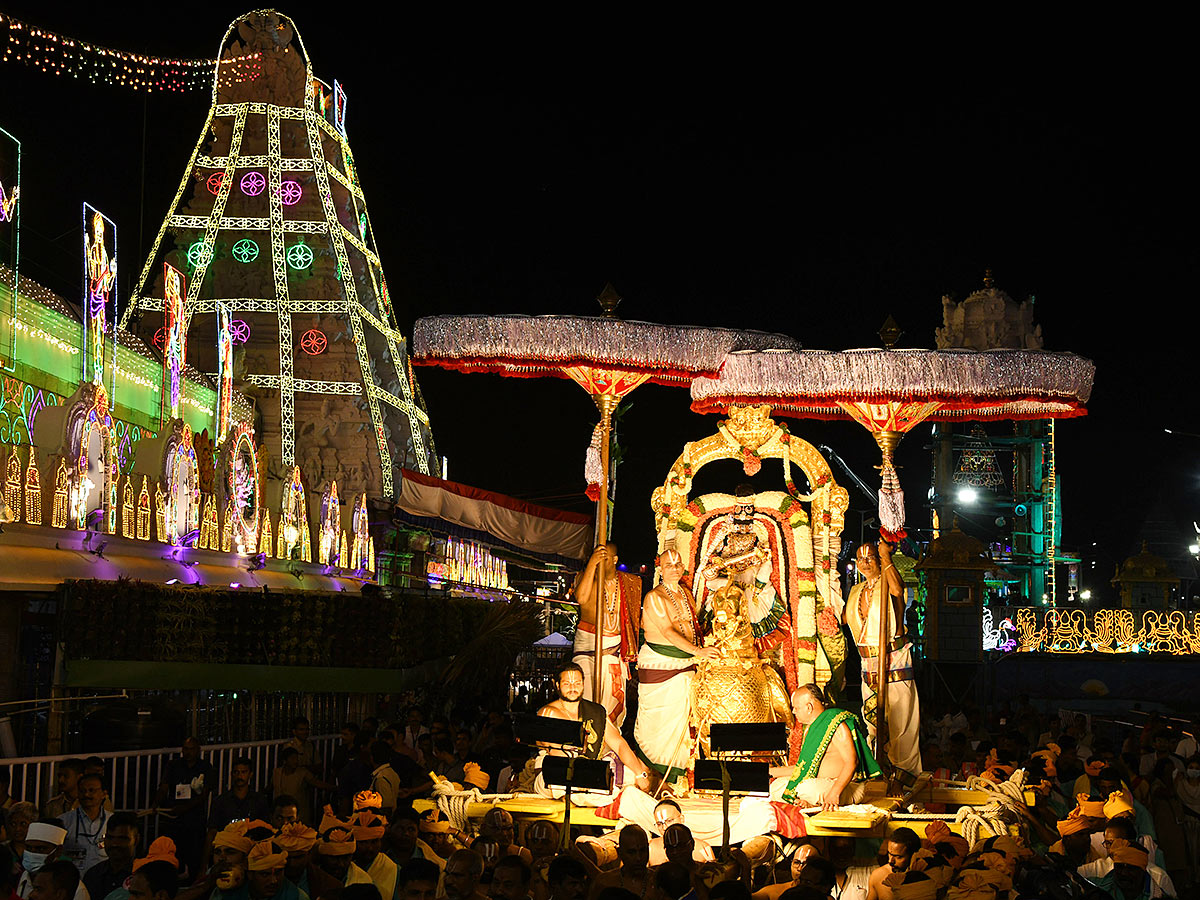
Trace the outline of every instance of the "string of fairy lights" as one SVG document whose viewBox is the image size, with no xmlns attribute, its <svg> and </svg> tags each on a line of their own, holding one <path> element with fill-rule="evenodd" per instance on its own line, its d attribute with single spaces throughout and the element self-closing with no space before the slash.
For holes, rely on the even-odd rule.
<svg viewBox="0 0 1200 900">
<path fill-rule="evenodd" d="M 0 62 L 20 63 L 56 75 L 149 92 L 183 92 L 195 90 L 211 90 L 213 73 L 216 68 L 222 85 L 254 80 L 262 74 L 262 57 L 258 52 L 225 59 L 182 59 L 150 56 L 104 47 L 58 34 L 23 22 L 0 12 L 0 28 L 4 33 Z"/>
</svg>

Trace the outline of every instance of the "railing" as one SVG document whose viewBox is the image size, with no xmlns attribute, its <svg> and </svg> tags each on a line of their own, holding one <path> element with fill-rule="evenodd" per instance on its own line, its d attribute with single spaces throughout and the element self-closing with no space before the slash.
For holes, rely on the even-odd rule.
<svg viewBox="0 0 1200 900">
<path fill-rule="evenodd" d="M 1077 608 L 994 607 L 983 609 L 983 650 L 1001 650 L 1007 652 L 1044 652 L 1060 654 L 1103 653 L 1114 654 L 1155 653 L 1177 655 L 1200 655 L 1200 613 L 1175 610 L 1155 610 L 1103 609 L 1091 611 Z"/>
<path fill-rule="evenodd" d="M 91 754 L 105 761 L 107 787 L 114 810 L 138 811 L 152 809 L 169 761 L 179 756 L 180 748 L 159 748 L 139 751 L 120 751 Z M 232 766 L 235 759 L 246 756 L 252 764 L 252 790 L 270 790 L 272 772 L 277 764 L 278 752 L 288 739 L 282 738 L 276 740 L 206 746 L 201 748 L 201 758 L 213 765 L 216 784 L 211 786 L 210 799 L 230 788 Z M 57 762 L 79 756 L 59 755 L 0 760 L 0 765 L 9 767 L 11 775 L 10 795 L 17 801 L 30 801 L 41 809 L 49 798 L 58 793 L 55 779 Z M 322 759 L 328 761 L 340 741 L 339 735 L 324 735 L 310 739 Z M 150 830 L 153 835 L 157 830 L 156 823 Z"/>
</svg>

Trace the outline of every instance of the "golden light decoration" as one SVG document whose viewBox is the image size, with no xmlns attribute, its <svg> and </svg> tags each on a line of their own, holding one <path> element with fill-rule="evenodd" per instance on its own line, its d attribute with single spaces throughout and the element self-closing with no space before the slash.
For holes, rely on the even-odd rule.
<svg viewBox="0 0 1200 900">
<path fill-rule="evenodd" d="M 1103 609 L 1090 613 L 1080 609 L 1052 609 L 1020 608 L 1013 619 L 1015 627 L 1016 652 L 1035 652 L 1061 654 L 1103 653 L 1118 654 L 1163 653 L 1174 655 L 1200 654 L 1200 613 L 1175 610 L 1155 610 Z"/>
<path fill-rule="evenodd" d="M 0 28 L 5 34 L 0 61 L 21 63 L 46 73 L 137 90 L 177 92 L 206 89 L 211 85 L 214 71 L 222 85 L 255 80 L 262 74 L 262 54 L 257 52 L 230 59 L 188 59 L 159 57 L 118 50 L 79 40 L 32 25 L 0 12 Z"/>
</svg>

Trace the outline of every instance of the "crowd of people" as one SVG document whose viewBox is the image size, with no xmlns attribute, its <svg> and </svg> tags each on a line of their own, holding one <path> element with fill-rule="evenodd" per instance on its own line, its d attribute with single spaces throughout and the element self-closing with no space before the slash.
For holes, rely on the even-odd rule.
<svg viewBox="0 0 1200 900">
<path fill-rule="evenodd" d="M 505 713 L 430 717 L 415 705 L 393 724 L 347 723 L 330 759 L 321 759 L 304 718 L 294 721 L 292 739 L 281 748 L 268 785 L 254 785 L 251 760 L 235 759 L 225 792 L 214 793 L 217 778 L 192 737 L 166 768 L 155 799 L 160 835 L 151 842 L 145 812 L 112 809 L 103 759 L 66 760 L 58 766 L 58 792 L 38 808 L 11 795 L 7 772 L 0 771 L 4 840 L 0 855 L 0 900 L 339 900 L 484 900 L 682 900 L 768 900 L 929 898 L 1107 897 L 1119 899 L 1196 896 L 1200 838 L 1200 723 L 1181 727 L 1152 713 L 1135 727 L 1043 713 L 1022 698 L 988 718 L 975 710 L 939 712 L 925 721 L 920 742 L 923 767 L 935 784 L 968 785 L 1001 798 L 1009 785 L 1003 835 L 984 837 L 930 800 L 915 808 L 928 816 L 895 824 L 883 840 L 774 834 L 748 842 L 726 859 L 688 828 L 685 803 L 656 799 L 652 819 L 614 821 L 615 830 L 590 841 L 561 843 L 559 827 L 545 820 L 520 821 L 499 807 L 461 831 L 443 812 L 413 810 L 413 800 L 431 795 L 437 780 L 486 794 L 507 793 L 525 784 L 535 752 L 517 742 Z"/>
</svg>

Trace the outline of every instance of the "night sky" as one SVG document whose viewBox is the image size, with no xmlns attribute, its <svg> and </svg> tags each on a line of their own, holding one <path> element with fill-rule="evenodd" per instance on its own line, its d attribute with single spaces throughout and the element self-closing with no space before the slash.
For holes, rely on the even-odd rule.
<svg viewBox="0 0 1200 900">
<path fill-rule="evenodd" d="M 959 47 L 873 42 L 856 33 L 808 30 L 766 21 L 650 22 L 543 13 L 447 11 L 439 21 L 417 21 L 411 7 L 346 24 L 331 18 L 333 6 L 304 3 L 282 8 L 295 19 L 319 78 L 343 83 L 349 95 L 347 126 L 388 280 L 405 333 L 418 316 L 452 312 L 596 313 L 595 296 L 609 280 L 626 299 L 618 312 L 627 318 L 784 331 L 814 349 L 878 346 L 877 330 L 890 312 L 905 331 L 900 347 L 933 347 L 944 292 L 964 299 L 991 266 L 998 286 L 1020 301 L 1033 294 L 1047 349 L 1075 351 L 1099 365 L 1088 417 L 1059 425 L 1066 546 L 1098 561 L 1084 585 L 1106 594 L 1114 562 L 1137 550 L 1147 517 L 1176 526 L 1169 540 L 1182 549 L 1197 508 L 1199 437 L 1165 435 L 1163 428 L 1200 433 L 1183 397 L 1196 342 L 1195 183 L 1183 75 L 1165 63 L 1121 64 L 1102 53 L 1039 49 L 1019 43 L 986 47 L 971 33 Z M 86 199 L 110 214 L 121 230 L 121 299 L 127 297 L 204 121 L 208 92 L 164 96 L 71 82 L 11 64 L 0 66 L 4 127 L 23 140 L 23 272 L 74 299 L 79 292 L 79 206 Z M 582 511 L 583 452 L 598 415 L 573 383 L 472 376 L 418 369 L 438 445 L 454 480 Z M 714 431 L 717 419 L 689 413 L 687 391 L 645 385 L 622 423 L 615 534 L 629 563 L 647 562 L 653 550 L 649 496 L 685 443 Z M 125 4 L 117 17 L 104 8 L 6 2 L 4 11 L 35 25 L 108 46 L 164 55 L 212 57 L 229 21 L 246 8 L 221 2 L 164 13 L 162 5 Z M 832 446 L 872 485 L 877 448 L 859 426 L 788 421 L 794 434 Z M 928 426 L 908 435 L 899 452 L 911 526 L 927 527 Z M 708 490 L 744 481 L 732 462 Z M 866 498 L 851 486 L 851 509 L 867 509 Z"/>
</svg>

